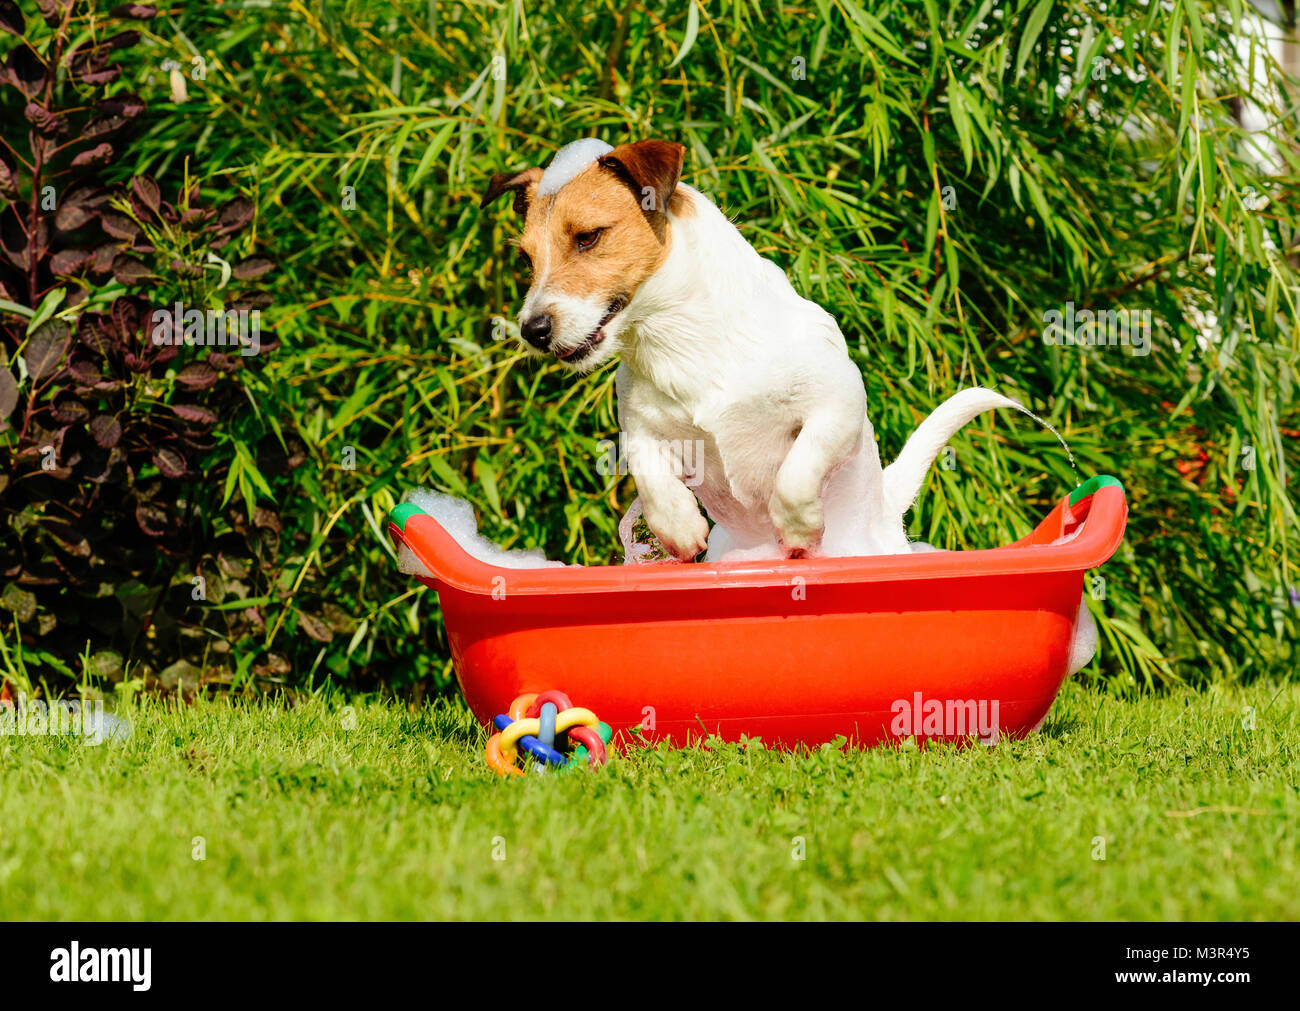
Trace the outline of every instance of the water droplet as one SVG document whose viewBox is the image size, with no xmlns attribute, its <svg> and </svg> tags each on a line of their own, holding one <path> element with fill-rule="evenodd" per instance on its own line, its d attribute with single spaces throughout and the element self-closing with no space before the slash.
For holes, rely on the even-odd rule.
<svg viewBox="0 0 1300 1011">
<path fill-rule="evenodd" d="M 1066 441 L 1055 427 L 1044 419 L 1021 405 L 1017 405 L 1020 411 L 1031 417 L 1055 436 L 1066 452 L 1068 461 L 1075 475 L 1075 488 L 1082 484 L 1082 477 L 1072 453 Z"/>
</svg>

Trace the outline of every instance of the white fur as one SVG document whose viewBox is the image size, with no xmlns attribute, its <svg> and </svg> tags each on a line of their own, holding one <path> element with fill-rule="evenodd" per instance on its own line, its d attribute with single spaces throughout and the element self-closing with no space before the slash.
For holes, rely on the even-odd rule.
<svg viewBox="0 0 1300 1011">
<path fill-rule="evenodd" d="M 985 388 L 975 387 L 960 391 L 952 396 L 927 416 L 908 440 L 898 458 L 885 469 L 883 475 L 886 496 L 891 511 L 902 515 L 913 505 L 930 467 L 940 451 L 953 435 L 979 414 L 991 409 L 1003 407 L 1025 410 L 1018 402 Z"/>
<path fill-rule="evenodd" d="M 537 277 L 522 307 L 518 318 L 520 323 L 539 312 L 550 314 L 553 321 L 552 342 L 547 352 L 537 352 L 525 344 L 525 349 L 538 354 L 563 353 L 582 345 L 596 329 L 608 308 L 608 302 L 552 291 L 549 285 L 549 243 L 541 251 L 542 263 L 538 265 Z M 599 353 L 604 347 L 575 366 L 576 371 L 587 372 L 608 357 Z M 605 328 L 608 333 L 617 322 L 617 318 Z"/>
<path fill-rule="evenodd" d="M 882 468 L 860 373 L 832 316 L 799 295 L 779 267 L 759 255 L 715 205 L 691 187 L 679 185 L 677 192 L 691 203 L 691 213 L 671 217 L 671 248 L 663 267 L 644 283 L 618 318 L 618 340 L 607 339 L 593 357 L 603 361 L 622 351 L 617 380 L 620 423 L 629 438 L 651 440 L 666 446 L 698 441 L 705 447 L 693 494 L 664 467 L 651 474 L 630 461 L 647 523 L 669 550 L 684 558 L 708 545 L 708 560 L 782 557 L 795 549 L 834 555 L 868 555 L 909 551 L 902 518 L 942 443 L 979 411 L 1015 403 L 989 390 L 968 390 L 949 401 L 925 422 L 887 473 Z M 696 496 L 716 525 L 711 534 L 695 503 Z"/>
</svg>

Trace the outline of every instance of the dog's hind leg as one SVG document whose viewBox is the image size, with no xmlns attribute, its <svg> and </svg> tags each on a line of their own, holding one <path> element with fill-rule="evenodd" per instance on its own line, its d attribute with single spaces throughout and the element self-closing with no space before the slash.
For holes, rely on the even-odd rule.
<svg viewBox="0 0 1300 1011">
<path fill-rule="evenodd" d="M 868 419 L 864 419 L 861 444 L 857 452 L 829 476 L 824 493 L 825 529 L 820 553 L 838 557 L 861 556 L 908 552 L 908 544 L 901 518 L 888 513 L 882 491 L 882 468 L 873 428 Z"/>
<path fill-rule="evenodd" d="M 879 471 L 879 459 L 869 424 L 864 426 L 860 419 L 865 415 L 856 412 L 847 418 L 842 410 L 821 410 L 805 419 L 778 472 L 767 510 L 786 554 L 806 554 L 814 551 L 821 545 L 827 522 L 824 495 L 835 468 L 854 464 L 854 458 L 865 455 L 858 465 L 875 460 L 875 469 Z M 863 493 L 870 498 L 882 494 L 879 482 L 867 481 Z"/>
</svg>

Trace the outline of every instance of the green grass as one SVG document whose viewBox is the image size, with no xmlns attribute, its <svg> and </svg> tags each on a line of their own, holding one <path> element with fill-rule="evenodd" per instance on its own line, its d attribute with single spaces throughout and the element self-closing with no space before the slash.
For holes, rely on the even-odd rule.
<svg viewBox="0 0 1300 1011">
<path fill-rule="evenodd" d="M 413 710 L 385 702 L 229 705 L 211 700 L 180 708 L 149 700 L 130 712 L 136 729 L 130 741 L 90 747 L 61 738 L 0 737 L 0 917 L 117 919 L 494 918 L 1273 919 L 1300 917 L 1296 760 L 1300 750 L 1300 687 L 1255 684 L 1123 701 L 1068 685 L 1040 736 L 994 747 L 785 752 L 730 746 L 647 750 L 591 774 L 503 781 L 480 761 L 481 733 L 458 702 Z M 1094 859 L 1098 836 L 1105 839 L 1105 860 Z M 207 859 L 192 858 L 199 836 Z"/>
</svg>

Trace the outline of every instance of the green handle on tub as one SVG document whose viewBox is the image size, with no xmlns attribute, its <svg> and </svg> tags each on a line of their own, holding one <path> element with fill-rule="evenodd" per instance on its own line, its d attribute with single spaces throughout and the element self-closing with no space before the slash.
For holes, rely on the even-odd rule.
<svg viewBox="0 0 1300 1011">
<path fill-rule="evenodd" d="M 393 508 L 389 513 L 388 517 L 390 522 L 398 527 L 399 530 L 404 530 L 406 522 L 413 515 L 423 515 L 425 512 L 413 504 L 409 503 L 400 503 Z"/>
<path fill-rule="evenodd" d="M 1115 477 L 1108 475 L 1096 475 L 1077 487 L 1068 497 L 1068 505 L 1075 505 L 1082 499 L 1093 494 L 1102 487 L 1112 486 L 1120 488 L 1121 492 L 1123 491 L 1122 483 Z"/>
</svg>

